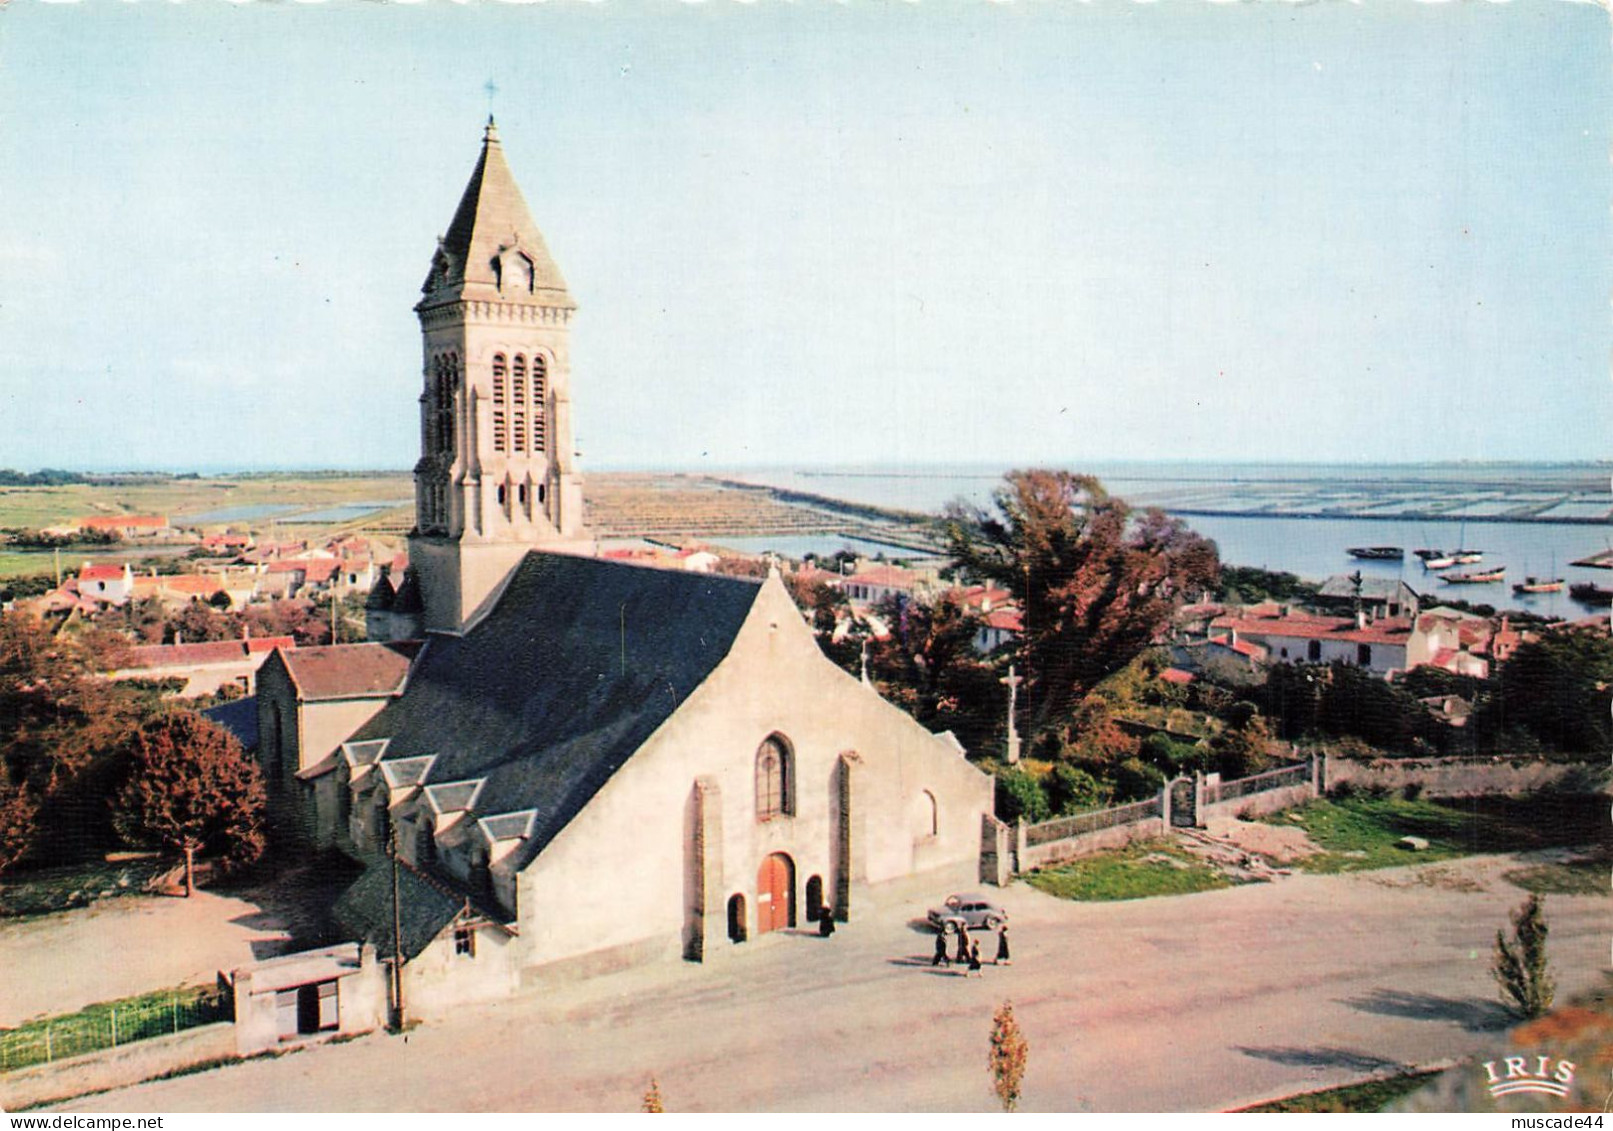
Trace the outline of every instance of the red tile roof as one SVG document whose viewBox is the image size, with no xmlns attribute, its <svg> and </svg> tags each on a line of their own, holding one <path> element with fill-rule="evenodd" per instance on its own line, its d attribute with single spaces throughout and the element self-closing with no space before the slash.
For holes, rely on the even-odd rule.
<svg viewBox="0 0 1613 1131">
<path fill-rule="evenodd" d="M 131 529 L 164 529 L 168 526 L 166 517 L 153 515 L 117 515 L 113 516 L 92 516 L 78 519 L 80 529 L 97 531 Z"/>
<path fill-rule="evenodd" d="M 984 616 L 984 622 L 987 627 L 1006 630 L 1017 633 L 1022 631 L 1023 627 L 1021 611 L 1009 608 L 1007 609 L 995 609 Z"/>
<path fill-rule="evenodd" d="M 1158 678 L 1167 683 L 1183 685 L 1193 682 L 1195 678 L 1191 672 L 1169 666 L 1160 672 Z"/>
<path fill-rule="evenodd" d="M 122 666 L 126 669 L 146 669 L 226 663 L 250 659 L 254 655 L 271 651 L 274 647 L 295 648 L 294 638 L 287 636 L 256 639 L 138 646 L 129 649 L 129 660 Z"/>
<path fill-rule="evenodd" d="M 415 649 L 377 643 L 322 646 L 281 651 L 281 656 L 303 698 L 310 700 L 373 696 L 396 693 L 402 688 Z"/>
<path fill-rule="evenodd" d="M 847 584 L 861 584 L 869 586 L 904 590 L 913 588 L 917 581 L 916 575 L 899 567 L 885 566 L 852 575 L 844 579 Z"/>
<path fill-rule="evenodd" d="M 1352 618 L 1325 617 L 1299 613 L 1293 613 L 1287 616 L 1264 617 L 1238 616 L 1215 617 L 1211 627 L 1234 629 L 1237 633 L 1261 637 L 1270 636 L 1310 640 L 1337 640 L 1355 643 L 1405 645 L 1411 630 L 1409 622 L 1400 618 L 1377 620 L 1359 629 Z"/>
<path fill-rule="evenodd" d="M 86 564 L 79 572 L 79 581 L 98 580 L 118 580 L 124 577 L 125 567 L 121 565 L 101 564 Z"/>
<path fill-rule="evenodd" d="M 199 575 L 179 575 L 156 579 L 162 587 L 178 592 L 195 594 L 205 596 L 218 592 L 221 587 L 218 579 Z"/>
</svg>

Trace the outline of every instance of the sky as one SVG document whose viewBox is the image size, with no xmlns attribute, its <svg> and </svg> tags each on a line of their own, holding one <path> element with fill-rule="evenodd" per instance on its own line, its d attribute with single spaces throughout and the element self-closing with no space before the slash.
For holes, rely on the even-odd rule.
<svg viewBox="0 0 1613 1131">
<path fill-rule="evenodd" d="M 1097 461 L 1128 459 L 1279 461 L 1567 460 L 1605 458 L 1613 406 L 1612 27 L 1601 8 L 1565 0 L 1287 4 L 806 0 L 419 4 L 0 0 L 0 467 L 181 470 L 413 466 L 422 360 L 413 303 L 477 156 L 490 104 L 512 169 L 579 306 L 571 349 L 577 438 L 584 469 Z"/>
</svg>

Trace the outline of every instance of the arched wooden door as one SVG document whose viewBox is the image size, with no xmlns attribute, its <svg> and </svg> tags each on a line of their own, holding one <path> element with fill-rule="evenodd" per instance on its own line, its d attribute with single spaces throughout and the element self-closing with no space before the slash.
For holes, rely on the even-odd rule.
<svg viewBox="0 0 1613 1131">
<path fill-rule="evenodd" d="M 795 925 L 794 867 L 789 855 L 775 852 L 764 860 L 758 872 L 757 887 L 757 934 Z"/>
</svg>

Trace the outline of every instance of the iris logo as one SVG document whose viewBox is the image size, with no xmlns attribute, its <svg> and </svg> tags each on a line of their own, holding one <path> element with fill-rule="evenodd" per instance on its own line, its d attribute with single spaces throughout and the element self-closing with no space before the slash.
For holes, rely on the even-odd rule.
<svg viewBox="0 0 1613 1131">
<path fill-rule="evenodd" d="M 1554 1062 L 1550 1056 L 1536 1056 L 1531 1066 L 1529 1057 L 1507 1057 L 1499 1062 L 1503 1070 L 1498 1072 L 1496 1061 L 1486 1061 L 1482 1065 L 1488 1080 L 1488 1091 L 1494 1099 L 1521 1093 L 1534 1093 L 1566 1097 L 1574 1075 L 1575 1063 L 1564 1060 Z"/>
</svg>

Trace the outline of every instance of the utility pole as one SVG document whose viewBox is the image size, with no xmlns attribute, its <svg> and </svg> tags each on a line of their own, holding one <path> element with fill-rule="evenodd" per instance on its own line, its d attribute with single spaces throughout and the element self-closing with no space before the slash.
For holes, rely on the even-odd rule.
<svg viewBox="0 0 1613 1131">
<path fill-rule="evenodd" d="M 392 902 L 393 921 L 392 926 L 392 950 L 393 1030 L 402 1031 L 405 1019 L 402 975 L 400 883 L 396 823 L 389 821 L 389 831 L 387 853 L 391 860 Z"/>
</svg>

